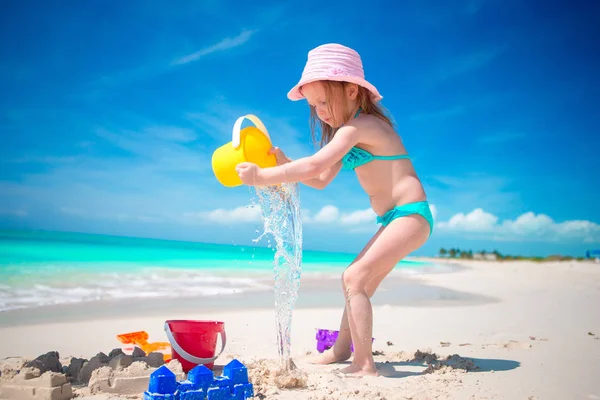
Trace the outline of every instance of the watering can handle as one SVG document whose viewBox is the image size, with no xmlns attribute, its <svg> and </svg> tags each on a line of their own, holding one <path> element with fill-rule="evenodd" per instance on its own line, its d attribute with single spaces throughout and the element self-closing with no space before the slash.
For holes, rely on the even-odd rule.
<svg viewBox="0 0 600 400">
<path fill-rule="evenodd" d="M 247 119 L 253 122 L 255 126 L 265 134 L 270 141 L 270 137 L 267 130 L 265 126 L 259 118 L 252 114 L 248 114 L 238 118 L 234 124 L 232 132 L 232 147 L 237 148 L 241 145 L 240 133 L 241 129 L 241 125 L 244 119 Z"/>
<path fill-rule="evenodd" d="M 164 328 L 168 339 L 170 343 L 173 348 L 182 358 L 191 363 L 202 365 L 210 363 L 214 361 L 221 355 L 224 350 L 226 343 L 226 336 L 225 331 L 220 331 L 221 341 L 221 349 L 218 354 L 215 354 L 215 356 L 210 358 L 202 358 L 196 357 L 190 354 L 183 349 L 175 340 L 170 329 L 169 325 L 165 322 Z"/>
</svg>

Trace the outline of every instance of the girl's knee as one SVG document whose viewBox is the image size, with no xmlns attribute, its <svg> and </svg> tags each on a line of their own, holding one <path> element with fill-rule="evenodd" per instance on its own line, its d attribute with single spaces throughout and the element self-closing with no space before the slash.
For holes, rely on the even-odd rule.
<svg viewBox="0 0 600 400">
<path fill-rule="evenodd" d="M 345 270 L 342 274 L 342 284 L 345 291 L 351 290 L 356 291 L 364 291 L 366 284 L 366 276 L 364 276 L 358 268 L 353 268 L 355 264 L 354 265 Z"/>
</svg>

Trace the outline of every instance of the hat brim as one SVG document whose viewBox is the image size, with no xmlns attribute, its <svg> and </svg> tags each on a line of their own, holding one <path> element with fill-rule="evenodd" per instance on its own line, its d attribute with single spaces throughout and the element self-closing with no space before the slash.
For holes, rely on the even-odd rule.
<svg viewBox="0 0 600 400">
<path fill-rule="evenodd" d="M 353 83 L 363 87 L 367 89 L 370 93 L 371 100 L 375 103 L 381 100 L 383 97 L 379 92 L 375 86 L 371 84 L 366 80 L 351 76 L 343 76 L 339 75 L 325 78 L 318 78 L 302 80 L 297 83 L 287 94 L 288 99 L 295 101 L 301 100 L 305 98 L 300 89 L 304 85 L 317 81 L 328 80 Z"/>
</svg>

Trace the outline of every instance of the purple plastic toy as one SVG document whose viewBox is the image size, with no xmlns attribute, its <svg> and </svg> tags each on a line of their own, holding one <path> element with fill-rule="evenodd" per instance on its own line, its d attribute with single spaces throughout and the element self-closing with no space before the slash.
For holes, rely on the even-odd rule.
<svg viewBox="0 0 600 400">
<path fill-rule="evenodd" d="M 335 343 L 338 337 L 339 331 L 335 330 L 317 329 L 316 337 L 317 343 L 317 350 L 322 353 L 332 347 Z M 354 352 L 353 344 L 351 342 L 350 351 Z M 372 342 L 376 339 L 372 338 Z"/>
</svg>

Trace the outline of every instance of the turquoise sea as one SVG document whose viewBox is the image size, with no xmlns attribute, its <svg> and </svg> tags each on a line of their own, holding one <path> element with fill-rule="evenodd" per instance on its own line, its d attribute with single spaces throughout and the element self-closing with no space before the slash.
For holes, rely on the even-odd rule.
<svg viewBox="0 0 600 400">
<path fill-rule="evenodd" d="M 226 295 L 251 291 L 272 290 L 272 282 L 268 280 L 272 276 L 274 248 L 241 246 L 62 232 L 0 230 L 0 311 L 49 305 L 112 299 Z M 353 259 L 355 254 L 303 251 L 302 273 L 331 273 L 336 277 Z M 418 268 L 427 264 L 410 261 L 402 261 L 399 266 L 403 268 Z"/>
</svg>

